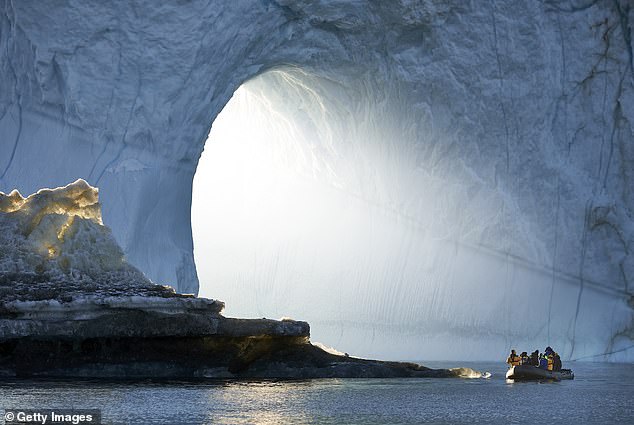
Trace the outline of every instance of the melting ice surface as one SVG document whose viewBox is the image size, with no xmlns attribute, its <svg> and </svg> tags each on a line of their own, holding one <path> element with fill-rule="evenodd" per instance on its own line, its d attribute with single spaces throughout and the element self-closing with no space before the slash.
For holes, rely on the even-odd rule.
<svg viewBox="0 0 634 425">
<path fill-rule="evenodd" d="M 408 110 L 399 106 L 399 99 L 365 99 L 358 112 L 349 112 L 334 100 L 320 97 L 320 84 L 330 84 L 294 69 L 273 71 L 242 86 L 214 123 L 194 182 L 193 223 L 196 261 L 201 282 L 201 295 L 225 300 L 229 315 L 252 317 L 278 317 L 286 315 L 311 322 L 312 339 L 353 355 L 393 359 L 503 359 L 510 347 L 525 352 L 551 345 L 566 358 L 604 358 L 603 353 L 614 353 L 611 359 L 631 360 L 631 339 L 615 336 L 631 325 L 632 313 L 622 294 L 587 280 L 580 293 L 580 281 L 543 264 L 537 231 L 502 193 L 485 185 L 469 184 L 468 166 L 448 170 L 442 163 L 442 153 L 420 144 L 409 132 Z"/>
</svg>

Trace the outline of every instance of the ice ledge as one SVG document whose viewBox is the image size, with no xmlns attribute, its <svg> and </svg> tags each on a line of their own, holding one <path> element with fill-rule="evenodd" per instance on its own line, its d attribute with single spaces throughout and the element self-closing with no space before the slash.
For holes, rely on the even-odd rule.
<svg viewBox="0 0 634 425">
<path fill-rule="evenodd" d="M 85 294 L 69 302 L 65 302 L 57 300 L 23 301 L 14 301 L 1 304 L 0 317 L 8 315 L 14 318 L 37 320 L 67 320 L 71 319 L 80 320 L 85 320 L 99 316 L 105 312 L 116 310 L 139 310 L 164 314 L 180 314 L 191 312 L 217 314 L 224 308 L 224 302 L 210 299 L 189 297 L 165 298 L 153 296 L 147 297 L 138 295 L 124 296 L 108 296 L 104 297 L 92 294 Z"/>
<path fill-rule="evenodd" d="M 310 329 L 307 323 L 287 320 L 279 321 L 263 319 L 252 320 L 244 319 L 229 319 L 219 315 L 224 306 L 223 302 L 210 299 L 177 296 L 172 298 L 133 296 L 121 296 L 103 297 L 92 294 L 84 294 L 69 302 L 62 302 L 58 300 L 22 301 L 13 301 L 0 304 L 0 339 L 25 338 L 57 338 L 61 337 L 86 338 L 165 337 L 175 337 L 192 335 L 240 337 L 249 336 L 278 336 L 309 337 Z"/>
</svg>

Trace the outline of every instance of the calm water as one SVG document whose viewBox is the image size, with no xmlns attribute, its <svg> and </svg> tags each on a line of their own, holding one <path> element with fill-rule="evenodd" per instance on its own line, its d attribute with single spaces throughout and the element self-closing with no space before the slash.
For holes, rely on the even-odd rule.
<svg viewBox="0 0 634 425">
<path fill-rule="evenodd" d="M 507 383 L 504 378 L 504 364 L 421 362 L 432 367 L 465 366 L 492 372 L 491 379 L 420 379 L 318 380 L 295 382 L 227 382 L 203 383 L 181 382 L 54 382 L 0 381 L 0 408 L 67 408 L 101 409 L 104 423 L 115 424 L 231 424 L 254 423 L 264 424 L 305 423 L 344 424 L 487 423 L 634 423 L 634 365 L 618 365 L 585 363 L 567 364 L 575 370 L 576 377 L 574 381 L 549 382 Z"/>
</svg>

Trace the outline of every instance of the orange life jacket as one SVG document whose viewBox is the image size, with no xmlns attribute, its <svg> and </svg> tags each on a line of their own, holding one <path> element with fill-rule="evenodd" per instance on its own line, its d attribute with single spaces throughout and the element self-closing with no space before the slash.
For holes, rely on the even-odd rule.
<svg viewBox="0 0 634 425">
<path fill-rule="evenodd" d="M 520 356 L 511 354 L 507 359 L 507 361 L 506 362 L 512 366 L 516 366 L 520 365 L 521 361 L 521 357 Z"/>
</svg>

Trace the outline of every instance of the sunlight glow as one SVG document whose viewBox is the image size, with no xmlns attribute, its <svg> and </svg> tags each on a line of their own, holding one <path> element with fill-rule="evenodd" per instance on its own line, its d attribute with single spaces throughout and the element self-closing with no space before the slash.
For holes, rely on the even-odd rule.
<svg viewBox="0 0 634 425">
<path fill-rule="evenodd" d="M 311 338 L 354 356 L 368 356 L 394 359 L 449 358 L 475 358 L 471 347 L 486 339 L 503 353 L 510 338 L 509 318 L 516 314 L 543 316 L 529 303 L 519 306 L 509 303 L 511 295 L 539 298 L 550 292 L 550 271 L 503 254 L 508 240 L 518 244 L 530 233 L 530 227 L 515 226 L 512 240 L 499 215 L 506 200 L 503 193 L 487 185 L 464 161 L 448 156 L 443 135 L 425 127 L 424 116 L 414 115 L 399 87 L 361 77 L 352 87 L 293 68 L 271 71 L 241 86 L 214 122 L 194 179 L 192 214 L 195 259 L 200 282 L 200 296 L 224 300 L 227 316 L 271 318 L 288 316 L 311 323 Z M 520 331 L 539 340 L 532 327 Z M 482 358 L 491 358 L 488 345 L 481 353 Z M 573 306 L 564 306 L 559 314 L 565 316 Z"/>
</svg>

